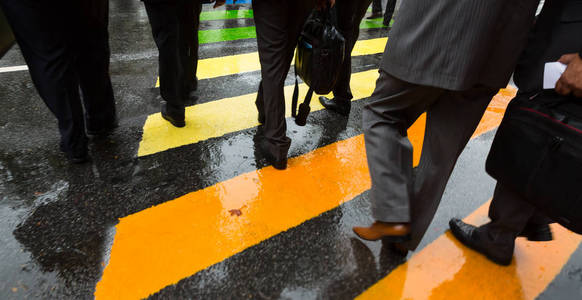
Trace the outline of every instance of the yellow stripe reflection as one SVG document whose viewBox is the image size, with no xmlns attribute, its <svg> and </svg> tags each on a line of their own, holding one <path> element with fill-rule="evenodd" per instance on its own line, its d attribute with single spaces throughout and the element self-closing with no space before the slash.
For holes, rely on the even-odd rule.
<svg viewBox="0 0 582 300">
<path fill-rule="evenodd" d="M 256 98 L 256 93 L 254 93 L 191 106 L 186 108 L 186 127 L 177 129 L 161 118 L 161 113 L 149 115 L 143 129 L 143 133 L 138 152 L 138 156 L 143 156 L 190 144 L 196 143 L 210 138 L 219 137 L 229 133 L 254 127 L 259 125 L 257 118 L 257 111 L 254 102 Z M 377 70 L 352 74 L 351 86 L 354 99 L 362 99 L 370 96 L 373 91 L 378 74 Z M 294 86 L 286 86 L 285 90 L 286 104 L 286 114 L 288 118 L 291 114 L 291 99 Z M 311 105 L 311 112 L 323 109 L 320 103 L 315 99 L 319 96 L 314 95 Z M 305 84 L 300 84 L 300 100 L 304 98 L 308 88 Z"/>
<path fill-rule="evenodd" d="M 555 240 L 551 242 L 540 243 L 530 242 L 522 238 L 517 240 L 513 264 L 507 267 L 498 266 L 479 254 L 463 246 L 448 232 L 440 237 L 357 298 L 358 300 L 371 299 L 514 299 L 534 300 L 550 284 L 579 245 L 582 237 L 565 230 L 561 225 L 552 226 Z M 483 224 L 488 221 L 487 210 L 490 202 L 488 202 L 467 218 L 467 222 L 473 224 Z"/>
<path fill-rule="evenodd" d="M 252 53 L 242 54 L 237 55 L 213 58 L 199 60 L 197 74 L 198 79 L 205 79 L 236 74 L 246 72 L 256 71 L 260 70 L 260 65 L 257 51 Z M 384 49 L 388 38 L 377 38 L 375 39 L 363 40 L 357 41 L 352 52 L 352 56 L 361 56 L 382 53 Z M 159 87 L 159 78 L 156 83 L 156 87 Z"/>
<path fill-rule="evenodd" d="M 315 150 L 305 155 L 291 159 L 287 170 L 279 171 L 269 167 L 250 172 L 121 219 L 117 226 L 109 262 L 105 269 L 101 280 L 97 285 L 95 295 L 97 299 L 132 299 L 143 298 L 265 240 L 334 208 L 366 191 L 370 186 L 363 136 L 359 135 Z M 496 127 L 501 119 L 504 111 L 488 112 L 475 135 L 479 135 Z M 411 128 L 408 133 L 415 149 L 421 149 L 425 118 L 421 117 Z M 501 107 L 509 100 L 503 95 L 497 97 L 491 106 Z M 415 151 L 415 162 L 419 161 Z M 488 122 L 491 117 L 496 122 Z"/>
</svg>

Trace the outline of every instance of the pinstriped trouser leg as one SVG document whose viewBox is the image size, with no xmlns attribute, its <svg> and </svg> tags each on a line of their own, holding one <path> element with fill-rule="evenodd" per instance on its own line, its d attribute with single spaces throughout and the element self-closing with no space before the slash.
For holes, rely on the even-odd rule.
<svg viewBox="0 0 582 300">
<path fill-rule="evenodd" d="M 409 205 L 412 192 L 412 146 L 407 136 L 407 130 L 424 111 L 435 101 L 442 90 L 434 88 L 411 84 L 400 80 L 381 70 L 375 90 L 368 104 L 364 107 L 363 116 L 363 123 L 367 156 L 372 182 L 371 194 L 373 215 L 376 220 L 387 222 L 410 222 L 410 210 Z"/>
<path fill-rule="evenodd" d="M 496 89 L 484 87 L 475 87 L 466 91 L 457 92 L 406 83 L 382 71 L 369 104 L 365 107 L 363 116 L 366 148 L 372 181 L 371 195 L 373 215 L 376 220 L 387 222 L 411 222 L 412 230 L 412 241 L 405 245 L 412 250 L 417 247 L 433 218 L 449 178 L 457 159 L 477 126 Z M 423 112 L 427 112 L 427 121 L 421 159 L 414 177 L 412 173 L 412 146 L 406 135 L 406 131 Z"/>
</svg>

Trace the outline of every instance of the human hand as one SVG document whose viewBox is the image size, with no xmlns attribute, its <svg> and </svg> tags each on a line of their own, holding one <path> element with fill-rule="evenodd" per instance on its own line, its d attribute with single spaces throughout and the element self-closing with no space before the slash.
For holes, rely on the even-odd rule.
<svg viewBox="0 0 582 300">
<path fill-rule="evenodd" d="M 566 54 L 562 56 L 558 61 L 568 66 L 556 84 L 556 92 L 562 95 L 568 95 L 573 94 L 575 97 L 582 98 L 582 59 L 577 52 L 572 54 Z"/>
<path fill-rule="evenodd" d="M 327 7 L 327 6 L 329 3 L 329 7 L 333 7 L 335 4 L 335 0 L 317 0 L 316 8 L 319 10 L 321 10 Z"/>
</svg>

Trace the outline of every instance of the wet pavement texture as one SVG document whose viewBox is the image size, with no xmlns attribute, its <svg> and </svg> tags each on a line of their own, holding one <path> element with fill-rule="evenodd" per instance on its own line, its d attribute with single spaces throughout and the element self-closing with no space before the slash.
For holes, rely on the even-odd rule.
<svg viewBox="0 0 582 300">
<path fill-rule="evenodd" d="M 257 126 L 138 158 L 137 153 L 147 117 L 160 111 L 158 90 L 154 88 L 157 76 L 157 53 L 143 5 L 140 1 L 112 0 L 110 9 L 111 72 L 121 126 L 109 137 L 92 140 L 90 144 L 91 162 L 83 165 L 69 165 L 58 149 L 59 138 L 55 120 L 37 94 L 26 71 L 0 73 L 0 97 L 2 104 L 0 119 L 0 267 L 0 299 L 46 298 L 92 298 L 115 251 L 111 250 L 116 242 L 116 226 L 144 211 L 154 213 L 160 204 L 170 204 L 174 199 L 221 184 L 227 185 L 241 176 L 269 167 L 265 159 L 254 147 L 254 141 L 261 133 Z M 371 222 L 368 192 L 360 193 L 352 199 L 338 203 L 333 208 L 274 234 L 265 235 L 264 239 L 199 271 L 180 278 L 175 283 L 146 291 L 152 298 L 173 299 L 191 298 L 264 299 L 349 299 L 360 295 L 443 236 L 450 217 L 466 217 L 491 198 L 494 182 L 483 170 L 485 159 L 495 132 L 487 132 L 473 139 L 460 158 L 435 219 L 417 251 L 403 257 L 379 242 L 362 242 L 351 231 L 352 226 Z M 289 155 L 300 160 L 323 147 L 359 137 L 362 133 L 361 112 L 366 99 L 353 102 L 350 118 L 344 118 L 323 110 L 311 113 L 306 127 L 298 127 L 288 118 L 288 135 L 293 140 Z M 256 40 L 219 32 L 213 35 L 209 31 L 253 26 L 249 4 L 229 5 L 227 10 L 238 10 L 242 18 L 220 19 L 220 15 L 209 13 L 201 24 L 201 30 L 208 31 L 208 42 L 200 46 L 200 59 L 204 59 L 256 52 Z M 200 80 L 197 105 L 256 92 L 260 77 L 259 70 Z M 541 299 L 582 299 L 582 250 L 578 247 L 559 270 L 533 297 Z M 377 69 L 383 48 L 378 53 L 354 57 L 353 73 Z M 24 65 L 18 49 L 14 47 L 0 62 L 0 67 Z M 360 40 L 386 37 L 388 28 L 363 28 Z M 157 261 L 142 261 L 144 266 L 164 263 L 164 257 L 157 257 Z M 276 210 L 268 212 L 274 216 L 292 214 L 293 211 Z M 168 273 L 188 266 L 167 265 Z M 484 264 L 477 272 L 485 272 L 494 266 Z M 290 72 L 285 85 L 291 85 L 294 78 Z M 204 6 L 205 13 L 213 11 L 211 6 Z M 529 300 L 531 293 L 523 292 L 524 298 Z M 323 188 L 320 197 L 327 197 Z M 222 122 L 217 114 L 216 123 Z M 191 234 L 206 234 L 202 231 Z"/>
</svg>

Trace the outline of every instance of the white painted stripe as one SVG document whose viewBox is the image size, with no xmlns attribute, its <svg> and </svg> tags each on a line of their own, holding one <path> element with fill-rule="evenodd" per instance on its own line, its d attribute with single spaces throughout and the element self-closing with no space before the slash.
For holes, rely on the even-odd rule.
<svg viewBox="0 0 582 300">
<path fill-rule="evenodd" d="M 19 65 L 21 66 L 4 67 L 0 67 L 0 73 L 12 72 L 19 71 L 23 71 L 28 70 L 28 67 L 25 65 Z"/>
</svg>

